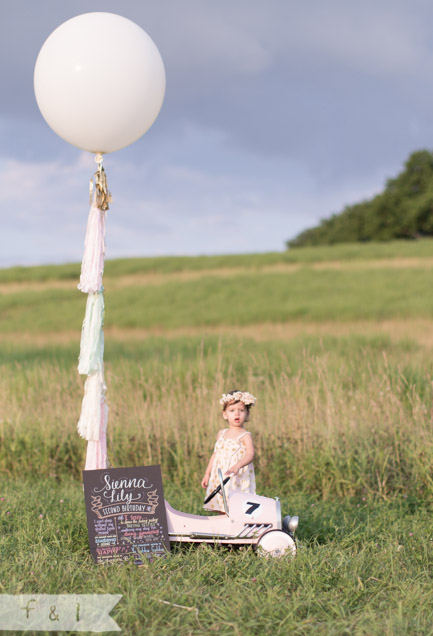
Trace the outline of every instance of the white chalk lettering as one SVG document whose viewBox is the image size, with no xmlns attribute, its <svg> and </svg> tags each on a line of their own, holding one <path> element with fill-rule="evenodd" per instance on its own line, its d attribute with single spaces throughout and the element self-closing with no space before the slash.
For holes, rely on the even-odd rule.
<svg viewBox="0 0 433 636">
<path fill-rule="evenodd" d="M 139 501 L 142 499 L 142 495 L 138 492 L 138 496 L 134 498 L 134 494 L 131 490 L 149 489 L 153 487 L 153 484 L 147 485 L 147 478 L 124 478 L 116 480 L 115 479 L 111 480 L 110 474 L 106 473 L 103 476 L 104 485 L 100 488 L 95 488 L 94 493 L 101 493 L 106 500 L 111 503 L 123 503 L 130 504 L 134 501 Z"/>
</svg>

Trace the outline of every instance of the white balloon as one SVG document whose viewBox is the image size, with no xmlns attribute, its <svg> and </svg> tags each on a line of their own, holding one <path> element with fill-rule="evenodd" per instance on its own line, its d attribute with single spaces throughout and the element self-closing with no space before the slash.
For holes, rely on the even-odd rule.
<svg viewBox="0 0 433 636">
<path fill-rule="evenodd" d="M 90 152 L 102 154 L 120 149 L 136 141 L 151 127 L 161 108 L 165 92 L 165 71 L 161 56 L 154 42 L 142 28 L 128 19 L 112 13 L 95 12 L 79 15 L 61 24 L 46 40 L 40 51 L 35 65 L 34 80 L 35 97 L 40 110 L 48 125 L 62 138 L 73 145 Z"/>
</svg>

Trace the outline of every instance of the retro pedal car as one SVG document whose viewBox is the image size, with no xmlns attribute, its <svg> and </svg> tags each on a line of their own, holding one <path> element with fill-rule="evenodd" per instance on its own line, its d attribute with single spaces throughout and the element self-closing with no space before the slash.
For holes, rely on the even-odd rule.
<svg viewBox="0 0 433 636">
<path fill-rule="evenodd" d="M 221 491 L 225 509 L 225 514 L 210 516 L 189 514 L 175 510 L 166 500 L 165 504 L 170 542 L 208 543 L 232 545 L 252 545 L 261 555 L 279 557 L 286 555 L 295 556 L 297 549 L 294 535 L 298 525 L 298 516 L 285 516 L 282 520 L 281 513 L 281 507 L 278 498 L 274 499 L 257 495 L 233 491 L 229 494 L 228 501 L 225 490 L 225 486 L 230 477 L 223 478 L 220 468 L 218 472 L 220 484 L 206 499 L 205 504 Z"/>
</svg>

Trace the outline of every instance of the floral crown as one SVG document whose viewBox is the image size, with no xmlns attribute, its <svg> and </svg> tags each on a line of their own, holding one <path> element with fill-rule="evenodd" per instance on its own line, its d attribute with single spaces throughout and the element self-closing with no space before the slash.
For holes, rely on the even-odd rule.
<svg viewBox="0 0 433 636">
<path fill-rule="evenodd" d="M 223 394 L 220 400 L 220 404 L 224 405 L 231 402 L 235 401 L 235 402 L 239 401 L 243 402 L 247 406 L 255 406 L 256 398 L 249 392 L 236 391 L 231 393 Z"/>
</svg>

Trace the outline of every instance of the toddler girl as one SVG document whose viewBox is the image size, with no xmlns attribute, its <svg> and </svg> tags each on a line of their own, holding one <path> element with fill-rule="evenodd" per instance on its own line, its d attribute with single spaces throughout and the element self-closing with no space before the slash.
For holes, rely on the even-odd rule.
<svg viewBox="0 0 433 636">
<path fill-rule="evenodd" d="M 214 449 L 201 484 L 203 488 L 207 488 L 206 496 L 220 484 L 218 477 L 218 467 L 222 470 L 224 476 L 233 475 L 225 488 L 227 498 L 231 490 L 251 493 L 255 493 L 255 477 L 253 464 L 254 450 L 251 434 L 244 429 L 244 423 L 248 421 L 251 407 L 255 405 L 256 399 L 249 392 L 235 390 L 221 396 L 220 402 L 223 407 L 222 411 L 223 417 L 230 427 L 219 431 Z M 204 508 L 208 510 L 225 512 L 221 493 L 218 493 Z"/>
</svg>

